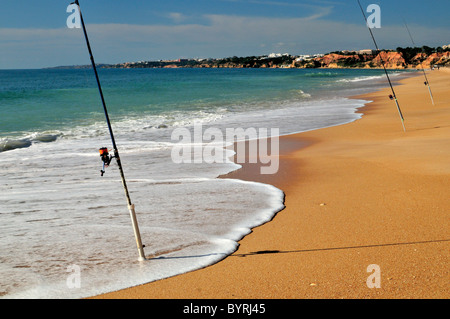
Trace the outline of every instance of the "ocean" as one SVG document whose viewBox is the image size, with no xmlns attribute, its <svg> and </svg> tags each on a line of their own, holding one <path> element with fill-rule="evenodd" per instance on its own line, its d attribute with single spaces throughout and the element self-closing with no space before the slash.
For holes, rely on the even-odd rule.
<svg viewBox="0 0 450 319">
<path fill-rule="evenodd" d="M 92 69 L 43 70 L 0 70 L 0 298 L 82 298 L 158 280 L 214 264 L 235 251 L 239 241 L 255 227 L 269 221 L 283 208 L 283 192 L 270 185 L 217 177 L 240 168 L 231 159 L 234 153 L 219 143 L 217 147 L 223 151 L 227 160 L 216 162 L 203 158 L 199 161 L 179 163 L 173 160 L 173 149 L 182 143 L 186 147 L 203 150 L 208 141 L 174 139 L 174 132 L 191 132 L 201 124 L 202 129 L 212 128 L 224 132 L 230 128 L 276 129 L 279 136 L 347 123 L 359 119 L 361 114 L 354 112 L 367 101 L 346 98 L 387 86 L 383 70 L 306 69 L 99 69 L 99 75 L 132 201 L 135 207 L 147 261 L 140 262 L 119 172 L 114 160 L 101 177 L 102 164 L 98 150 L 102 147 L 112 148 L 111 141 Z M 393 72 L 394 80 L 401 73 Z"/>
</svg>

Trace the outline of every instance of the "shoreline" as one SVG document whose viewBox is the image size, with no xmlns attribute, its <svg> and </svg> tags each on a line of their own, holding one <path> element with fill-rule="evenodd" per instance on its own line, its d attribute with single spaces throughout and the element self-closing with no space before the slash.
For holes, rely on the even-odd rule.
<svg viewBox="0 0 450 319">
<path fill-rule="evenodd" d="M 351 98 L 373 100 L 357 110 L 364 114 L 362 118 L 347 124 L 280 137 L 280 171 L 274 175 L 260 175 L 248 164 L 224 177 L 261 182 L 275 186 L 285 193 L 285 209 L 277 213 L 272 221 L 255 228 L 239 242 L 239 247 L 234 253 L 214 265 L 181 275 L 98 296 L 92 298 L 168 298 L 172 299 L 223 298 L 448 298 L 447 254 L 441 253 L 448 245 L 449 238 L 445 208 L 450 205 L 445 189 L 449 186 L 450 169 L 445 155 L 450 155 L 450 149 L 441 147 L 449 128 L 441 124 L 433 126 L 433 122 L 446 123 L 449 93 L 444 84 L 433 85 L 435 77 L 449 83 L 450 75 L 447 70 L 428 72 L 437 102 L 433 109 L 440 110 L 438 118 L 427 110 L 429 97 L 415 77 L 404 79 L 395 87 L 406 121 L 406 134 L 402 130 L 400 121 L 385 89 Z M 367 267 L 372 264 L 380 264 L 382 289 L 369 289 L 366 284 Z M 415 97 L 403 106 L 404 91 Z M 417 147 L 427 148 L 428 156 Z M 405 140 L 411 148 L 403 146 Z"/>
</svg>

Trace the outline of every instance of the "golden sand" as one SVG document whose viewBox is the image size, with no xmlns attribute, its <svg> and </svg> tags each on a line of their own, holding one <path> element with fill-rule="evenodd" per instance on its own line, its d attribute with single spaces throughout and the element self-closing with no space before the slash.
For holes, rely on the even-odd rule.
<svg viewBox="0 0 450 319">
<path fill-rule="evenodd" d="M 256 228 L 241 241 L 237 251 L 217 264 L 195 271 L 140 286 L 102 295 L 95 298 L 207 298 L 211 299 L 246 298 L 284 299 L 331 298 L 449 298 L 449 274 L 450 160 L 450 72 L 445 69 L 427 72 L 436 104 L 432 105 L 428 91 L 420 75 L 403 80 L 395 89 L 405 119 L 406 133 L 403 130 L 395 103 L 388 99 L 389 89 L 357 97 L 373 101 L 361 110 L 364 114 L 363 118 L 349 124 L 282 137 L 280 141 L 282 148 L 279 173 L 272 175 L 260 175 L 249 164 L 227 177 L 266 182 L 284 191 L 286 209 L 278 213 L 272 221 Z M 368 288 L 367 278 L 380 274 L 380 288 Z M 369 265 L 378 265 L 378 271 L 373 272 Z M 377 283 L 372 277 L 368 283 Z"/>
</svg>

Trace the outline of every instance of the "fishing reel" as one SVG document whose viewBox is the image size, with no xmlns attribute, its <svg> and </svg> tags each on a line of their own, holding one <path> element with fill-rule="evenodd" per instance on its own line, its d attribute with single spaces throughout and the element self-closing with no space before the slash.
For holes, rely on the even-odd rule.
<svg viewBox="0 0 450 319">
<path fill-rule="evenodd" d="M 99 149 L 100 157 L 103 163 L 103 166 L 100 172 L 102 177 L 105 172 L 105 168 L 106 168 L 110 165 L 111 161 L 114 156 L 110 155 L 108 149 L 105 147 L 103 147 Z"/>
</svg>

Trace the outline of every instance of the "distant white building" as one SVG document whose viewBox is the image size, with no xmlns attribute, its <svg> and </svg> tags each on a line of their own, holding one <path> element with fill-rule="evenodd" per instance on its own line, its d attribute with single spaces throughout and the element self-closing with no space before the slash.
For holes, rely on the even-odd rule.
<svg viewBox="0 0 450 319">
<path fill-rule="evenodd" d="M 365 50 L 360 50 L 356 52 L 359 54 L 373 54 L 374 52 L 374 50 L 368 49 L 363 49 Z"/>
<path fill-rule="evenodd" d="M 298 56 L 295 60 L 297 62 L 301 62 L 307 60 L 309 60 L 313 58 L 313 56 L 309 55 L 302 55 Z"/>
<path fill-rule="evenodd" d="M 268 55 L 268 58 L 276 58 L 286 56 L 290 56 L 290 54 L 288 53 L 280 54 L 282 53 L 272 53 Z"/>
<path fill-rule="evenodd" d="M 449 45 L 445 45 L 441 47 L 444 49 L 450 49 L 450 44 Z"/>
</svg>

